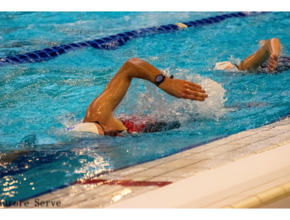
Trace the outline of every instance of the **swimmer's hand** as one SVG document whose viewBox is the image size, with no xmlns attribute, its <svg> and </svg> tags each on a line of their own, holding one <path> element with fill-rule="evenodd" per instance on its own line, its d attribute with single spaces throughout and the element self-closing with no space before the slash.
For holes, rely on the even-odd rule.
<svg viewBox="0 0 290 220">
<path fill-rule="evenodd" d="M 205 100 L 208 96 L 201 86 L 192 82 L 187 81 L 185 80 L 175 79 L 171 79 L 167 77 L 166 77 L 164 81 L 159 86 L 160 90 L 161 89 L 170 95 L 171 95 L 178 98 L 189 99 L 199 101 L 205 101 Z"/>
<path fill-rule="evenodd" d="M 278 64 L 278 56 L 273 54 L 271 54 L 268 60 L 267 64 L 269 72 L 273 72 L 276 68 Z"/>
</svg>

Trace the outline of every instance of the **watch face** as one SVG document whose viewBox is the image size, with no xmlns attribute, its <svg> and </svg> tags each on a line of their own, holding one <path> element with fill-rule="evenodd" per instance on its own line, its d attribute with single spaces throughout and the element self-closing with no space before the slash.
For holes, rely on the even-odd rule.
<svg viewBox="0 0 290 220">
<path fill-rule="evenodd" d="M 158 75 L 156 78 L 156 82 L 158 83 L 162 81 L 163 80 L 163 76 L 162 75 Z"/>
</svg>

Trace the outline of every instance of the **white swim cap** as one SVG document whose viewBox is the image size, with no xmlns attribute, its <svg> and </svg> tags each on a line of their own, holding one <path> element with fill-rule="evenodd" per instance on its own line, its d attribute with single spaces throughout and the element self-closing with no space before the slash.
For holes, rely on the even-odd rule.
<svg viewBox="0 0 290 220">
<path fill-rule="evenodd" d="M 225 62 L 216 63 L 214 70 L 226 70 L 235 71 L 239 69 L 234 65 L 228 61 L 223 61 Z"/>
<path fill-rule="evenodd" d="M 68 131 L 77 131 L 90 132 L 94 133 L 99 134 L 99 132 L 95 124 L 93 123 L 80 123 L 82 124 L 78 124 L 72 127 L 67 128 Z"/>
</svg>

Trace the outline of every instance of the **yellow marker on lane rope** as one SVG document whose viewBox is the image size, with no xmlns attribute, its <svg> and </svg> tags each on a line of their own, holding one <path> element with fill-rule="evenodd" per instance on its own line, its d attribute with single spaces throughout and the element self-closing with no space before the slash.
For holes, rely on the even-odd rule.
<svg viewBox="0 0 290 220">
<path fill-rule="evenodd" d="M 181 28 L 187 28 L 187 25 L 186 25 L 182 23 L 177 23 L 175 24 Z"/>
</svg>

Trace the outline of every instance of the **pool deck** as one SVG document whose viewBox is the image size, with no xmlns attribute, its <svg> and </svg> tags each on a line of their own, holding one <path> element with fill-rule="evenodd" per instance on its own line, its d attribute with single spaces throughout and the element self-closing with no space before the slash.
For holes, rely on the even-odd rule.
<svg viewBox="0 0 290 220">
<path fill-rule="evenodd" d="M 282 120 L 259 128 L 246 131 L 191 149 L 161 159 L 109 173 L 87 181 L 83 180 L 65 188 L 28 200 L 31 208 L 35 208 L 34 201 L 38 197 L 40 201 L 61 201 L 61 208 L 99 208 L 103 207 L 110 208 L 238 208 L 265 207 L 273 202 L 285 199 L 289 202 L 290 188 L 290 117 Z"/>
</svg>

